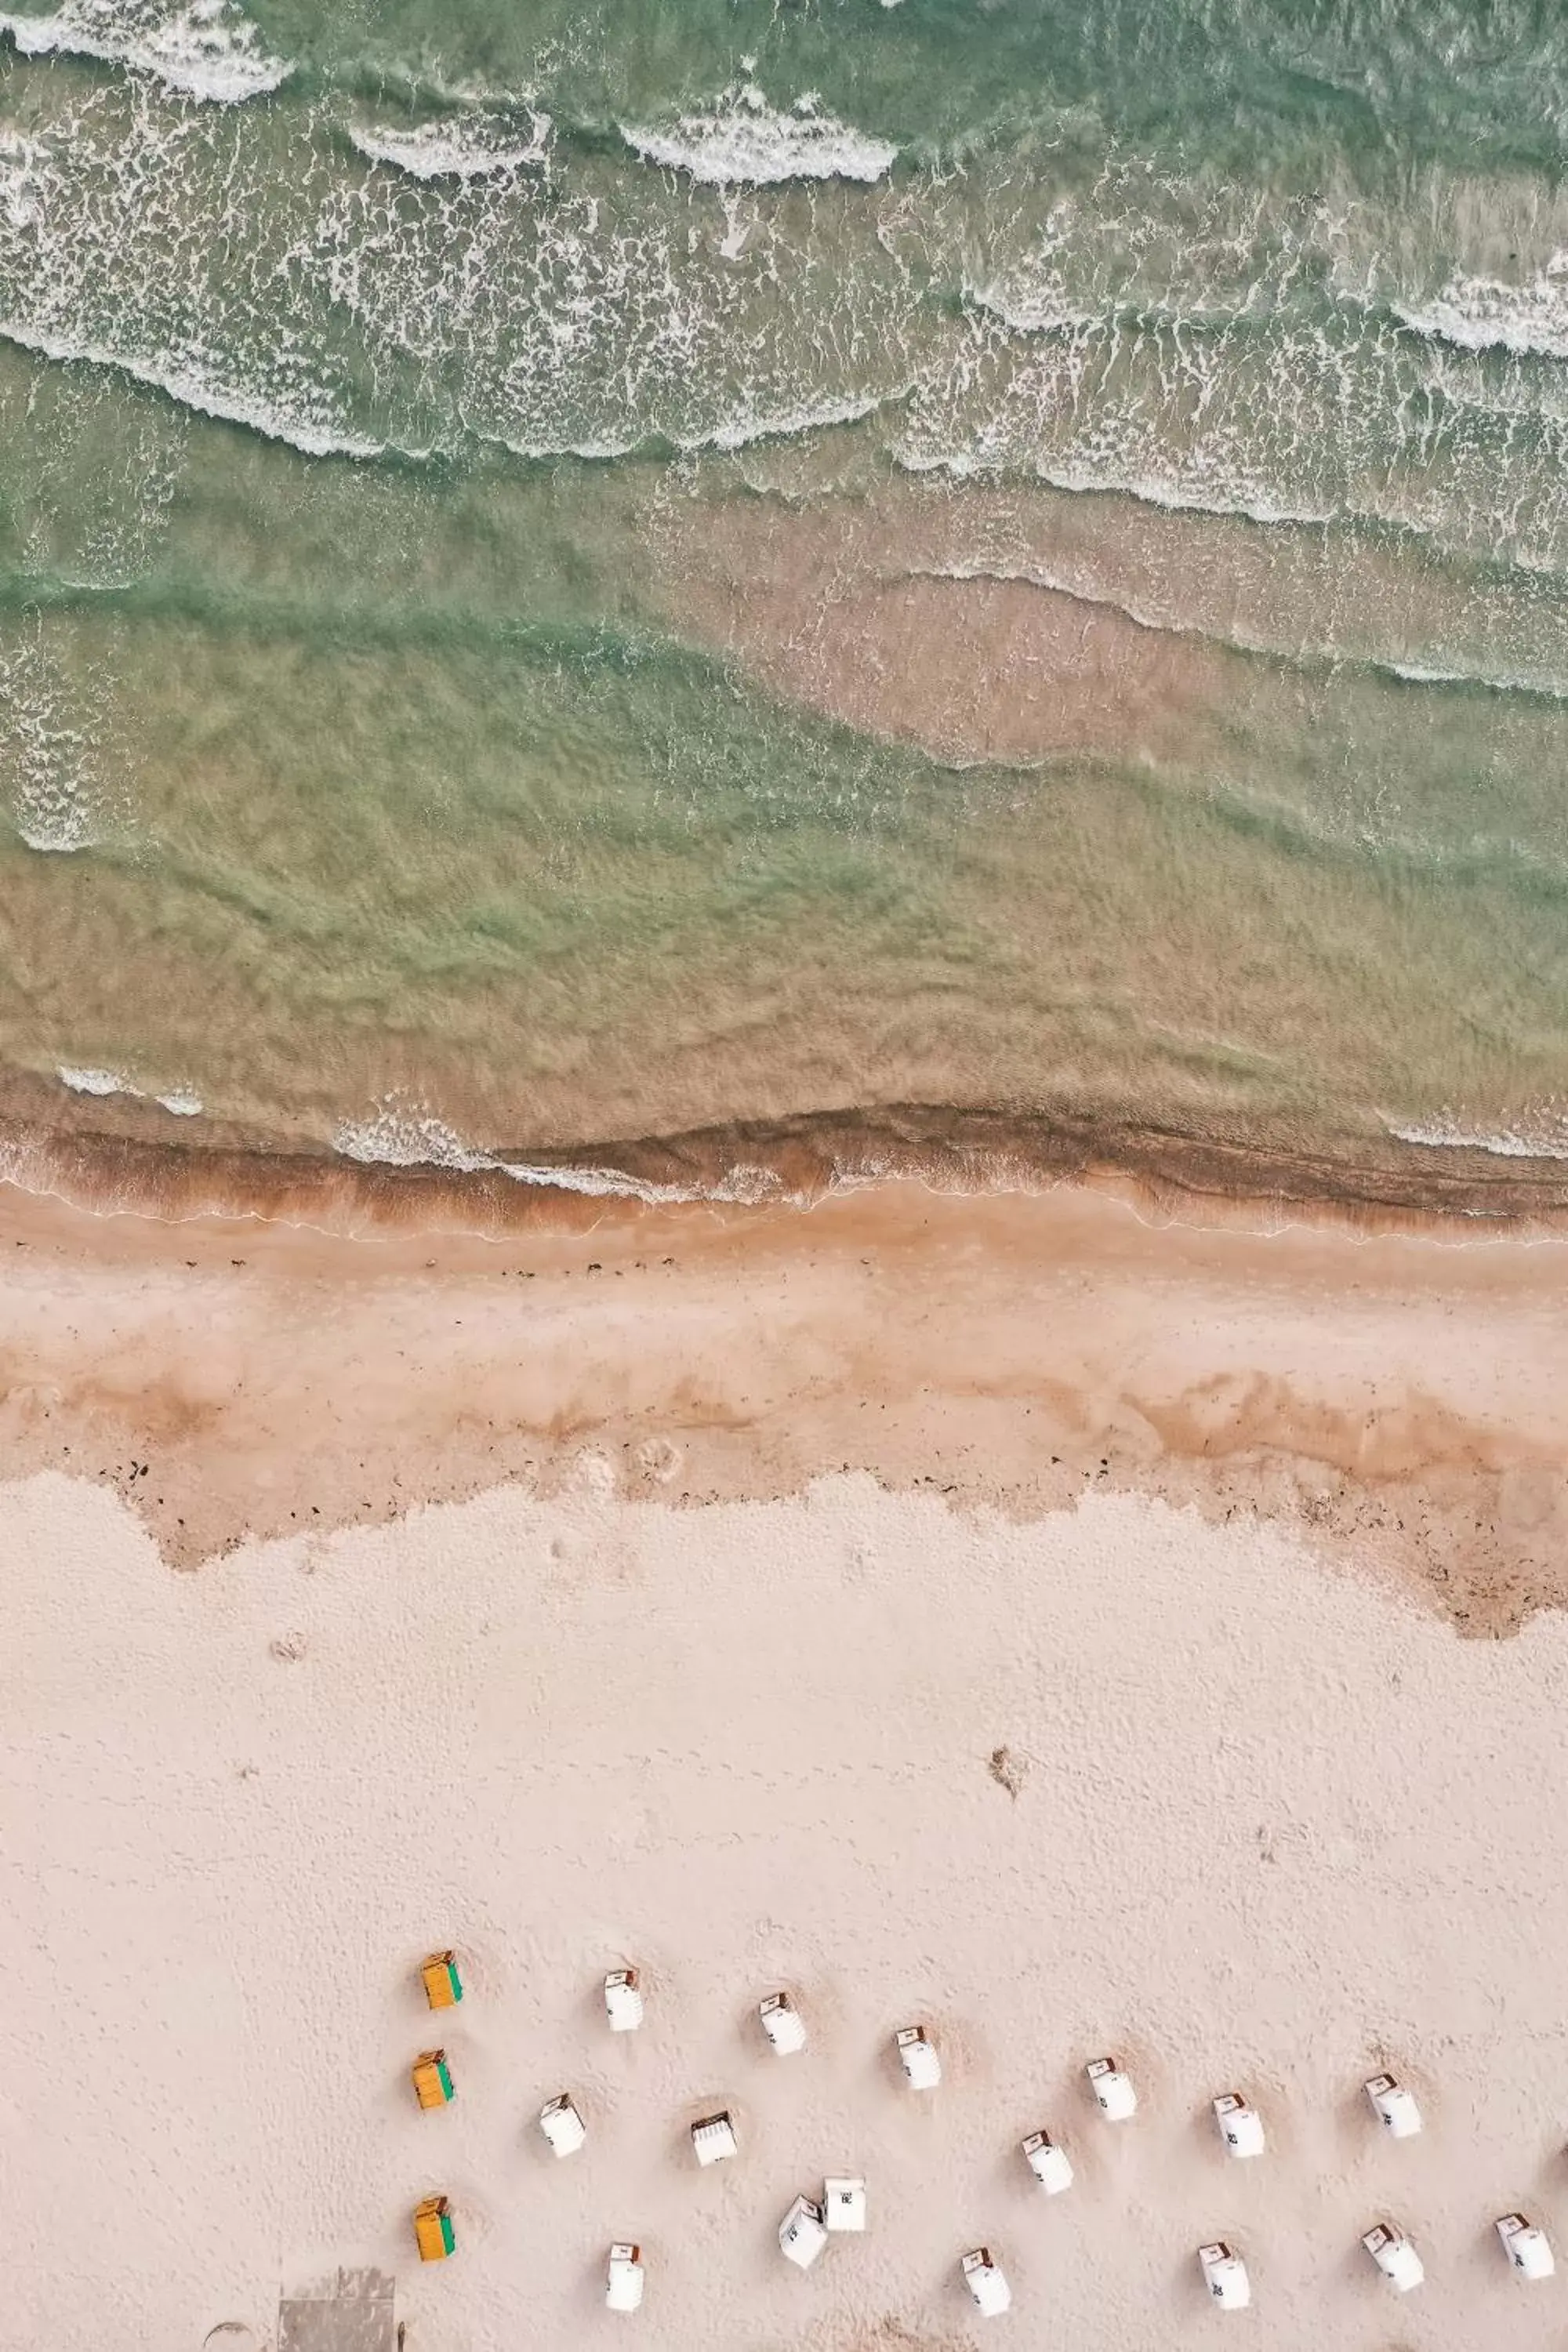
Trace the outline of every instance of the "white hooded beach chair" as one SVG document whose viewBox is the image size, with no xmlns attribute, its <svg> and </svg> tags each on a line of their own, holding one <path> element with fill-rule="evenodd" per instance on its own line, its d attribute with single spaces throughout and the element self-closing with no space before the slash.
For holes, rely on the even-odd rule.
<svg viewBox="0 0 1568 2352">
<path fill-rule="evenodd" d="M 1011 2301 L 1010 2289 L 1004 2274 L 986 2247 L 982 2246 L 966 2252 L 961 2259 L 962 2274 L 972 2296 L 983 2315 L 989 2317 L 1004 2315 L 1009 2308 Z"/>
<path fill-rule="evenodd" d="M 807 2037 L 804 2021 L 787 1993 L 780 1991 L 764 1998 L 760 2004 L 759 2014 L 763 2032 L 773 2051 L 780 2055 L 795 2054 L 805 2049 Z"/>
<path fill-rule="evenodd" d="M 637 2030 L 644 2021 L 644 2003 L 637 1972 L 634 1968 L 608 1971 L 604 1981 L 604 1995 L 607 2019 L 612 2031 L 621 2032 Z"/>
<path fill-rule="evenodd" d="M 1101 2057 L 1087 2063 L 1086 2074 L 1100 2112 L 1109 2121 L 1127 2120 L 1136 2112 L 1138 2102 L 1134 2085 L 1115 2057 Z"/>
<path fill-rule="evenodd" d="M 1398 2293 L 1408 2293 L 1422 2284 L 1426 2273 L 1422 2261 L 1410 2239 L 1393 2225 L 1382 2221 L 1363 2233 L 1361 2242 L 1385 2279 Z"/>
<path fill-rule="evenodd" d="M 738 2142 L 730 2111 L 725 2110 L 693 2123 L 690 2128 L 691 2142 L 700 2166 L 707 2167 L 716 2162 L 733 2158 L 738 2152 Z"/>
<path fill-rule="evenodd" d="M 548 2101 L 542 2109 L 539 2117 L 540 2127 L 558 2158 L 578 2152 L 585 2141 L 585 2126 L 569 2095 L 563 2093 Z"/>
<path fill-rule="evenodd" d="M 1058 2194 L 1071 2186 L 1074 2176 L 1070 2162 L 1064 2149 L 1054 2143 L 1047 2132 L 1040 2130 L 1029 2134 L 1021 2144 L 1023 2153 L 1035 2177 L 1048 2194 Z"/>
<path fill-rule="evenodd" d="M 1227 2155 L 1239 2159 L 1254 2158 L 1265 2153 L 1266 2140 L 1262 2119 L 1241 2094 L 1232 2091 L 1214 2097 L 1213 2107 L 1215 2122 Z"/>
<path fill-rule="evenodd" d="M 1197 2257 L 1205 2287 L 1211 2298 L 1222 2310 L 1245 2309 L 1250 2303 L 1250 2285 L 1245 2264 L 1226 2242 L 1219 2241 L 1199 2246 Z"/>
<path fill-rule="evenodd" d="M 1542 2280 L 1553 2276 L 1555 2265 L 1552 2251 L 1544 2231 L 1518 2211 L 1499 2218 L 1495 2225 L 1501 2244 L 1516 2274 L 1526 2280 Z"/>
<path fill-rule="evenodd" d="M 612 2243 L 609 2251 L 605 2300 L 609 2310 L 626 2313 L 637 2311 L 643 2299 L 644 2273 L 639 2245 L 628 2242 Z"/>
<path fill-rule="evenodd" d="M 798 2194 L 779 2225 L 778 2237 L 781 2250 L 786 2259 L 805 2271 L 817 2260 L 826 2244 L 828 2235 L 822 2205 Z"/>
<path fill-rule="evenodd" d="M 933 2090 L 940 2084 L 942 2071 L 938 2053 L 924 2027 L 916 2025 L 900 2029 L 895 2034 L 895 2045 L 903 2072 L 911 2088 L 921 2091 Z"/>
<path fill-rule="evenodd" d="M 831 2232 L 863 2232 L 867 2226 L 867 2192 L 865 2179 L 858 2177 L 829 2177 L 825 2180 L 823 2201 L 826 2227 Z"/>
<path fill-rule="evenodd" d="M 1412 2093 L 1389 2074 L 1380 2074 L 1369 2079 L 1364 2085 L 1366 2095 L 1382 2125 L 1393 2138 L 1402 2139 L 1415 2136 L 1423 2128 L 1419 2107 Z"/>
</svg>

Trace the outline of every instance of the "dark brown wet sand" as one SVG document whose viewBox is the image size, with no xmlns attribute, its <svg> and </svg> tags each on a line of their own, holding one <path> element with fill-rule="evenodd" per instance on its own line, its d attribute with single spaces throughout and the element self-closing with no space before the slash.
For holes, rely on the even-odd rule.
<svg viewBox="0 0 1568 2352">
<path fill-rule="evenodd" d="M 445 1187 L 410 1171 L 275 1172 L 264 1216 L 222 1217 L 199 1205 L 225 1171 L 215 1159 L 165 1193 L 162 1215 L 97 1213 L 8 1186 L 0 1191 L 0 1470 L 13 1477 L 50 1467 L 109 1482 L 127 1496 L 174 1563 L 189 1568 L 245 1537 L 378 1520 L 514 1479 L 550 1492 L 581 1478 L 677 1502 L 793 1494 L 824 1470 L 866 1469 L 892 1489 L 935 1486 L 972 1507 L 1032 1517 L 1100 1486 L 1152 1492 L 1219 1517 L 1254 1511 L 1306 1523 L 1348 1562 L 1413 1582 L 1467 1633 L 1501 1633 L 1568 1598 L 1568 1248 L 1559 1240 L 1456 1217 L 1419 1232 L 1359 1229 L 1342 1215 L 1293 1219 L 1284 1192 L 1242 1213 L 1167 1182 L 1137 1202 L 1088 1184 L 963 1196 L 906 1181 L 820 1196 L 814 1207 L 574 1200 L 481 1180 Z M 130 1147 L 115 1175 L 153 1185 L 153 1165 Z M 510 1232 L 489 1218 L 492 1199 L 532 1213 Z"/>
<path fill-rule="evenodd" d="M 503 1141 L 491 1156 L 538 1176 L 529 1182 L 501 1171 L 361 1163 L 304 1143 L 294 1149 L 215 1118 L 203 1118 L 196 1135 L 171 1138 L 168 1116 L 132 1097 L 72 1097 L 62 1105 L 58 1087 L 25 1073 L 0 1073 L 0 1178 L 92 1208 L 132 1209 L 163 1218 L 238 1212 L 354 1233 L 386 1227 L 501 1233 L 575 1228 L 618 1198 L 653 1207 L 681 1202 L 811 1205 L 837 1191 L 907 1181 L 962 1195 L 1043 1189 L 1065 1181 L 1124 1192 L 1156 1210 L 1257 1225 L 1281 1216 L 1377 1230 L 1464 1234 L 1480 1225 L 1568 1233 L 1568 1162 L 1349 1134 L 1311 1137 L 1275 1122 L 1244 1134 L 1198 1133 L 1076 1114 L 914 1102 L 732 1122 L 668 1135 L 609 1139 L 568 1146 Z"/>
</svg>

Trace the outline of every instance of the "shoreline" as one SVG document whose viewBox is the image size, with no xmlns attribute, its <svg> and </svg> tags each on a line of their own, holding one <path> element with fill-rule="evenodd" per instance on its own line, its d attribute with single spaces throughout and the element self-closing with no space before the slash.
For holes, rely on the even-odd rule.
<svg viewBox="0 0 1568 2352">
<path fill-rule="evenodd" d="M 567 1145 L 512 1145 L 467 1155 L 471 1164 L 363 1160 L 318 1145 L 263 1143 L 234 1123 L 203 1120 L 211 1140 L 169 1138 L 139 1097 L 74 1099 L 66 1118 L 47 1083 L 11 1076 L 0 1098 L 0 1181 L 84 1209 L 182 1220 L 211 1216 L 313 1224 L 349 1235 L 367 1229 L 478 1231 L 501 1235 L 554 1224 L 574 1231 L 610 1207 L 814 1207 L 837 1193 L 916 1182 L 939 1194 L 984 1198 L 1069 1184 L 1121 1194 L 1156 1213 L 1270 1225 L 1281 1216 L 1366 1231 L 1568 1233 L 1568 1162 L 1468 1146 L 1346 1136 L 1314 1147 L 1064 1115 L 913 1103 L 730 1122 L 676 1133 Z"/>
<path fill-rule="evenodd" d="M 110 1486 L 128 1501 L 172 1565 L 195 1569 L 248 1538 L 377 1524 L 509 1486 L 542 1496 L 582 1489 L 686 1506 L 796 1496 L 825 1474 L 867 1471 L 889 1492 L 939 1491 L 968 1511 L 1030 1522 L 1103 1490 L 1152 1496 L 1218 1521 L 1246 1515 L 1307 1530 L 1319 1550 L 1403 1584 L 1469 1634 L 1512 1633 L 1535 1612 L 1568 1604 L 1568 1255 L 1516 1228 L 1456 1245 L 1457 1221 L 1423 1234 L 1303 1219 L 1281 1226 L 1163 1216 L 1090 1184 L 960 1196 L 893 1183 L 824 1195 L 813 1208 L 574 1201 L 571 1216 L 490 1233 L 368 1221 L 356 1234 L 300 1222 L 104 1215 L 6 1187 L 0 1193 L 0 1464 L 12 1478 L 52 1469 Z M 424 1187 L 388 1186 L 399 1202 L 427 1199 Z"/>
</svg>

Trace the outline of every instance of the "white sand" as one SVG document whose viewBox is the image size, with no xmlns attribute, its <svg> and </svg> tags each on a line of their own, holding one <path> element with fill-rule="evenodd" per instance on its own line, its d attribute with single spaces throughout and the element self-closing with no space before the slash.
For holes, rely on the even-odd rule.
<svg viewBox="0 0 1568 2352">
<path fill-rule="evenodd" d="M 1467 1643 L 1397 1592 L 1320 1568 L 1287 1537 L 1108 1495 L 1033 1527 L 967 1520 L 852 1478 L 789 1502 L 672 1512 L 605 1499 L 591 1474 L 576 1499 L 542 1506 L 510 1491 L 386 1528 L 247 1549 L 195 1576 L 175 1575 L 105 1491 L 48 1477 L 6 1491 L 5 1705 L 0 1725 L 0 2197 L 6 2219 L 5 2352 L 190 2351 L 230 2316 L 270 2336 L 279 2288 L 356 2258 L 396 2266 L 410 2352 L 515 2352 L 515 2347 L 1044 2345 L 1120 2352 L 1231 2337 L 1285 2352 L 1558 2346 L 1568 2330 L 1568 2045 L 1563 1994 L 1568 1816 L 1561 1799 L 1568 1623 L 1540 1618 L 1510 1643 Z M 801 2276 L 780 2260 L 773 2233 L 792 2196 L 837 2168 L 868 2175 L 873 2226 Z M 464 1955 L 469 1995 L 444 2032 L 459 2095 L 446 2113 L 416 2113 L 405 2068 L 432 2033 L 412 1972 L 425 1948 L 450 1940 Z M 1518 2202 L 1557 2232 L 1565 2275 L 1537 2288 L 1509 2277 L 1489 2225 Z M 1430 2127 L 1406 2147 L 1379 2142 L 1357 2086 L 1383 2061 L 1419 2088 Z M 1145 2093 L 1141 2117 L 1118 2132 L 1089 2115 L 1078 2071 L 1102 2046 L 1125 2055 Z M 1258 2165 L 1226 2166 L 1205 2113 L 1212 2092 L 1254 2091 L 1275 2143 Z M 1245 2251 L 1256 2308 L 1232 2321 L 1204 2304 L 1191 2250 L 1215 2232 Z M 889 2029 L 915 2018 L 936 2028 L 948 2074 L 931 2104 L 900 2091 L 884 2053 Z M 1417 2236 L 1429 2281 L 1404 2302 L 1381 2286 L 1355 2240 L 1384 2215 Z M 1014 2283 L 1013 2315 L 986 2326 L 955 2284 L 957 2254 L 984 2237 Z M 779 1983 L 796 1990 L 813 2030 L 809 2053 L 781 2063 L 761 2045 L 753 2003 Z M 637 2320 L 601 2308 L 603 2251 L 621 2233 L 645 2243 L 648 2294 Z M 681 2141 L 690 2116 L 725 2099 L 739 2116 L 742 2160 L 699 2174 Z M 1079 2184 L 1049 2201 L 1030 2182 L 1016 2141 L 1040 2122 L 1069 2142 Z M 624 1957 L 647 1971 L 647 2029 L 611 2039 L 596 1980 Z M 431 2189 L 452 2194 L 458 2257 L 420 2272 L 407 2212 Z M 532 2128 L 545 2095 L 579 2093 L 591 2144 L 557 2164 Z M 1016 1803 L 986 1770 L 1000 1742 L 1030 1763 Z"/>
</svg>

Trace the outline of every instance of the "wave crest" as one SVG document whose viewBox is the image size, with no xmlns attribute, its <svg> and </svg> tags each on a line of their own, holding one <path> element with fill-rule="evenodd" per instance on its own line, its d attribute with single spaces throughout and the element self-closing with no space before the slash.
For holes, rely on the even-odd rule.
<svg viewBox="0 0 1568 2352">
<path fill-rule="evenodd" d="M 1401 1141 L 1428 1148 L 1477 1150 L 1497 1157 L 1568 1160 L 1568 1110 L 1545 1107 L 1524 1111 L 1511 1126 L 1494 1131 L 1477 1129 L 1448 1112 L 1424 1122 L 1406 1124 L 1385 1121 L 1389 1133 Z"/>
<path fill-rule="evenodd" d="M 363 1164 L 402 1168 L 428 1167 L 461 1173 L 497 1173 L 521 1184 L 568 1192 L 589 1197 L 634 1199 L 647 1205 L 708 1201 L 753 1205 L 786 1197 L 782 1180 L 773 1170 L 748 1163 L 732 1164 L 717 1184 L 702 1187 L 651 1181 L 612 1167 L 521 1163 L 471 1148 L 445 1119 L 394 1097 L 384 1099 L 369 1120 L 341 1122 L 333 1134 L 333 1149 L 342 1157 Z"/>
<path fill-rule="evenodd" d="M 439 117 L 408 126 L 375 125 L 350 126 L 351 143 L 368 160 L 393 166 L 423 182 L 444 178 L 474 179 L 542 163 L 548 152 L 552 123 L 550 114 L 528 106 L 526 135 L 514 110 L 500 114 L 483 111 Z"/>
<path fill-rule="evenodd" d="M 61 53 L 86 57 L 148 74 L 180 94 L 221 104 L 237 104 L 276 89 L 292 70 L 289 63 L 272 58 L 261 48 L 258 34 L 230 0 L 67 0 L 54 15 L 37 16 L 0 11 L 0 29 L 26 57 Z"/>
<path fill-rule="evenodd" d="M 1568 359 L 1568 250 L 1558 250 L 1532 282 L 1522 285 L 1473 276 L 1453 279 L 1432 300 L 1420 308 L 1394 306 L 1398 316 L 1411 331 L 1472 351 L 1500 349 L 1518 354 Z"/>
<path fill-rule="evenodd" d="M 153 1102 L 176 1117 L 193 1117 L 201 1115 L 204 1106 L 200 1097 L 189 1087 L 177 1087 L 163 1094 L 149 1094 L 121 1073 L 100 1067 L 60 1065 L 56 1071 L 59 1081 L 70 1091 L 96 1097 L 107 1097 L 118 1095 Z"/>
<path fill-rule="evenodd" d="M 846 179 L 869 184 L 885 175 L 897 156 L 897 146 L 868 135 L 820 110 L 815 96 L 805 95 L 786 113 L 773 107 L 757 86 L 748 82 L 725 92 L 710 110 L 685 115 L 666 126 L 618 125 L 623 138 L 645 161 L 684 172 L 695 181 L 718 185 L 779 184 L 793 179 Z"/>
</svg>

